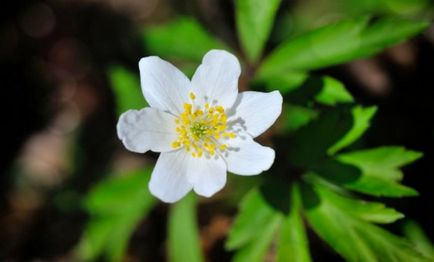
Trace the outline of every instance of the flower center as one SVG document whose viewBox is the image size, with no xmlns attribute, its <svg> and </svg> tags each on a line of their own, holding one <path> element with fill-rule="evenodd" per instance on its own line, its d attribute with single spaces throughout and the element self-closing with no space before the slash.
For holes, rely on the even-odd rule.
<svg viewBox="0 0 434 262">
<path fill-rule="evenodd" d="M 187 152 L 191 152 L 193 157 L 201 157 L 205 154 L 206 155 L 213 156 L 218 151 L 223 152 L 227 150 L 228 146 L 227 144 L 221 142 L 221 138 L 228 139 L 232 139 L 236 137 L 235 133 L 227 131 L 227 116 L 223 107 L 219 105 L 213 107 L 206 102 L 203 108 L 195 106 L 191 103 L 184 103 L 184 110 L 175 121 L 176 123 L 176 131 L 178 134 L 178 138 L 172 142 L 172 147 L 175 149 L 182 147 L 184 147 Z M 192 91 L 190 94 L 190 98 L 193 102 L 196 96 Z"/>
</svg>

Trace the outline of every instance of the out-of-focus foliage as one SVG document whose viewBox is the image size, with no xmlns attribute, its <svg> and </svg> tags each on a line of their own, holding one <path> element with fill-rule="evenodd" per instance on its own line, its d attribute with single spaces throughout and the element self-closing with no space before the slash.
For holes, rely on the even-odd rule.
<svg viewBox="0 0 434 262">
<path fill-rule="evenodd" d="M 101 183 L 93 189 L 86 198 L 84 202 L 85 208 L 91 216 L 77 250 L 78 257 L 83 260 L 88 261 L 94 260 L 102 254 L 109 261 L 120 261 L 125 252 L 131 235 L 137 225 L 147 214 L 155 204 L 156 200 L 150 193 L 147 186 L 150 177 L 151 169 L 141 169 L 135 171 L 109 178 Z"/>
<path fill-rule="evenodd" d="M 364 17 L 363 18 L 348 20 L 325 26 L 315 30 L 306 33 L 295 38 L 285 41 L 274 50 L 264 61 L 257 76 L 258 79 L 268 79 L 274 77 L 280 78 L 281 75 L 303 72 L 337 64 L 364 57 L 374 54 L 389 46 L 400 42 L 418 33 L 423 29 L 427 27 L 428 23 L 424 21 L 411 21 L 394 18 L 384 18 L 374 21 L 368 18 Z"/>
<path fill-rule="evenodd" d="M 117 105 L 117 114 L 120 115 L 128 110 L 133 109 L 140 109 L 147 106 L 147 104 L 142 95 L 140 85 L 140 81 L 137 73 L 135 74 L 124 68 L 120 66 L 112 67 L 108 73 L 111 84 L 112 89 L 115 94 L 116 101 Z"/>
<path fill-rule="evenodd" d="M 190 194 L 172 207 L 169 214 L 168 227 L 168 253 L 170 261 L 177 262 L 189 261 L 194 262 L 199 262 L 204 261 L 199 242 L 199 234 L 196 219 L 196 205 L 197 199 L 195 195 Z"/>
<path fill-rule="evenodd" d="M 275 15 L 281 0 L 271 0 L 267 1 L 255 0 L 236 0 L 236 13 L 237 29 L 240 41 L 249 61 L 253 63 L 257 61 L 267 40 L 274 21 Z"/>
<path fill-rule="evenodd" d="M 418 223 L 415 222 L 410 220 L 405 223 L 404 228 L 404 233 L 407 238 L 412 242 L 421 253 L 428 257 L 434 257 L 434 245 L 429 239 L 423 230 Z"/>
<path fill-rule="evenodd" d="M 184 60 L 196 62 L 200 62 L 205 53 L 212 49 L 225 48 L 224 44 L 208 33 L 203 26 L 198 23 L 194 18 L 188 17 L 181 17 L 163 25 L 146 28 L 143 33 L 143 40 L 145 47 L 151 54 L 161 56 L 165 59 L 180 60 Z"/>
<path fill-rule="evenodd" d="M 234 4 L 237 32 L 241 51 L 246 59 L 242 63 L 247 68 L 255 68 L 254 74 L 247 77 L 248 84 L 253 83 L 257 90 L 280 90 L 284 96 L 284 109 L 276 130 L 277 138 L 291 146 L 276 145 L 276 168 L 269 171 L 259 187 L 253 189 L 242 198 L 239 211 L 232 226 L 226 244 L 227 249 L 234 252 L 233 261 L 264 261 L 271 249 L 276 261 L 311 261 L 307 230 L 310 229 L 345 259 L 351 261 L 423 261 L 432 258 L 433 254 L 422 234 L 407 234 L 411 241 L 392 234 L 377 225 L 391 223 L 403 217 L 401 213 L 379 202 L 361 200 L 366 196 L 400 197 L 417 195 L 415 190 L 401 184 L 403 176 L 400 168 L 420 158 L 422 154 L 399 146 L 388 146 L 371 149 L 355 149 L 359 140 L 369 128 L 378 108 L 356 104 L 357 100 L 340 81 L 329 76 L 311 75 L 312 71 L 376 54 L 386 48 L 406 40 L 426 29 L 427 21 L 382 16 L 375 19 L 365 16 L 343 20 L 300 34 L 283 39 L 274 50 L 267 50 L 270 36 L 281 1 L 236 0 Z M 146 214 L 155 202 L 147 190 L 149 170 L 106 181 L 92 191 L 86 200 L 86 208 L 92 216 L 78 250 L 83 259 L 93 259 L 103 254 L 111 260 L 120 260 L 134 227 Z M 142 39 L 146 50 L 152 55 L 158 55 L 177 64 L 188 75 L 192 74 L 205 53 L 211 49 L 228 47 L 211 34 L 194 18 L 181 17 L 162 25 L 149 27 L 143 30 Z M 201 251 L 196 216 L 197 199 L 190 195 L 170 208 L 168 222 L 167 250 L 170 261 L 205 261 Z M 120 67 L 114 67 L 109 73 L 119 112 L 146 106 L 140 92 L 138 75 Z M 423 6 L 424 0 L 407 3 L 401 0 L 364 1 L 351 1 L 367 10 L 381 5 L 398 10 Z"/>
</svg>

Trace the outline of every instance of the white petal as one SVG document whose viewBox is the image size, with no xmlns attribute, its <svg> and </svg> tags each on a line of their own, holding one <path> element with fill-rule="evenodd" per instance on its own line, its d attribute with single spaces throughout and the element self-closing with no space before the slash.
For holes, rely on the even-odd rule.
<svg viewBox="0 0 434 262">
<path fill-rule="evenodd" d="M 226 183 L 226 164 L 221 156 L 216 156 L 208 158 L 204 157 L 198 158 L 194 158 L 190 156 L 190 169 L 188 175 L 189 181 L 193 184 L 193 188 L 196 193 L 205 197 L 209 197 L 213 195 L 218 191 L 222 189 Z"/>
<path fill-rule="evenodd" d="M 195 92 L 197 96 L 197 103 L 201 104 L 205 101 L 211 103 L 216 102 L 225 108 L 230 108 L 233 104 L 235 102 L 238 91 L 238 81 L 241 71 L 240 63 L 236 57 L 228 52 L 223 50 L 210 50 L 204 57 L 201 64 L 196 71 L 192 79 L 192 86 L 193 92 Z"/>
<path fill-rule="evenodd" d="M 161 200 L 167 203 L 172 203 L 178 201 L 188 193 L 193 188 L 187 178 L 188 166 L 188 160 L 187 155 L 183 149 L 179 150 L 165 153 L 161 153 L 155 166 L 149 184 L 149 189 L 152 194 Z"/>
<path fill-rule="evenodd" d="M 157 152 L 164 152 L 173 150 L 171 143 L 177 139 L 175 117 L 170 114 L 157 109 L 148 107 L 140 110 L 130 110 L 122 114 L 119 119 L 117 126 L 117 131 L 119 139 L 121 139 L 124 145 L 128 150 L 139 153 L 144 153 L 149 150 Z"/>
<path fill-rule="evenodd" d="M 151 56 L 140 59 L 139 64 L 141 84 L 143 94 L 150 106 L 179 115 L 183 110 L 183 104 L 189 100 L 188 96 L 191 86 L 189 79 L 173 65 L 155 56 Z"/>
<path fill-rule="evenodd" d="M 239 93 L 236 101 L 234 105 L 228 113 L 229 115 L 229 123 L 239 122 L 243 126 L 244 130 L 254 137 L 257 137 L 265 131 L 274 123 L 281 113 L 282 107 L 282 95 L 277 91 L 275 91 L 268 93 L 249 91 L 245 92 Z"/>
<path fill-rule="evenodd" d="M 255 142 L 248 134 L 240 132 L 235 139 L 232 139 L 227 142 L 229 146 L 228 150 L 224 154 L 228 169 L 229 172 L 240 175 L 256 175 L 260 173 L 269 169 L 274 162 L 275 154 L 274 150 L 268 147 L 265 147 Z"/>
</svg>

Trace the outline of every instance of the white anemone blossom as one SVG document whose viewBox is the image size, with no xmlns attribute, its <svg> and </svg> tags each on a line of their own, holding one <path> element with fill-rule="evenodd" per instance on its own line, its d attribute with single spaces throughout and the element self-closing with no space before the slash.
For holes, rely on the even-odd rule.
<svg viewBox="0 0 434 262">
<path fill-rule="evenodd" d="M 155 56 L 143 57 L 139 63 L 141 85 L 143 94 L 150 106 L 139 110 L 130 110 L 122 114 L 117 125 L 118 136 L 128 150 L 139 153 L 144 153 L 148 151 L 161 152 L 154 169 L 149 184 L 150 192 L 163 201 L 170 203 L 176 202 L 192 190 L 201 196 L 210 197 L 225 186 L 227 171 L 243 176 L 256 175 L 270 168 L 275 158 L 274 150 L 256 143 L 253 139 L 261 134 L 273 124 L 281 113 L 282 105 L 282 95 L 277 91 L 268 93 L 249 91 L 238 93 L 238 81 L 241 71 L 240 63 L 234 55 L 222 50 L 212 50 L 207 53 L 190 81 L 184 74 L 171 64 Z"/>
</svg>

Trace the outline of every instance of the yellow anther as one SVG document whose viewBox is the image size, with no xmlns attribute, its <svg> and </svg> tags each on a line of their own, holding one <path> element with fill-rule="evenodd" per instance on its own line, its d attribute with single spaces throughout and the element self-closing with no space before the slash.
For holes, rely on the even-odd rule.
<svg viewBox="0 0 434 262">
<path fill-rule="evenodd" d="M 176 125 L 176 131 L 178 135 L 177 140 L 173 141 L 171 145 L 174 149 L 182 147 L 194 157 L 200 158 L 204 155 L 212 156 L 216 154 L 216 150 L 223 151 L 227 150 L 228 146 L 227 144 L 220 144 L 219 141 L 221 137 L 227 138 L 234 138 L 237 136 L 232 132 L 227 132 L 227 116 L 223 107 L 219 105 L 215 106 L 211 106 L 209 103 L 205 103 L 204 108 L 198 108 L 193 111 L 193 105 L 189 103 L 184 103 L 184 110 L 175 121 Z M 189 96 L 193 101 L 196 97 L 194 93 L 190 91 Z"/>
<path fill-rule="evenodd" d="M 191 100 L 195 100 L 196 97 L 194 93 L 192 91 L 191 93 L 190 91 L 189 96 Z"/>
</svg>

